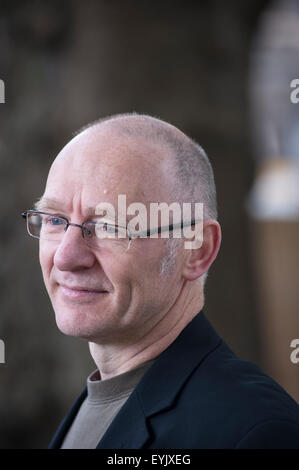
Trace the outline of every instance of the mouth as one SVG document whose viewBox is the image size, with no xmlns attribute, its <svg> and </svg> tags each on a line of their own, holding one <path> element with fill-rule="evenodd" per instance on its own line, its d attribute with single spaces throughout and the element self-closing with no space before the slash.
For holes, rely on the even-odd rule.
<svg viewBox="0 0 299 470">
<path fill-rule="evenodd" d="M 109 293 L 107 290 L 101 289 L 91 289 L 86 287 L 80 286 L 68 286 L 63 284 L 59 284 L 62 295 L 65 299 L 78 301 L 80 300 L 84 301 L 93 300 L 93 299 L 102 297 Z"/>
</svg>

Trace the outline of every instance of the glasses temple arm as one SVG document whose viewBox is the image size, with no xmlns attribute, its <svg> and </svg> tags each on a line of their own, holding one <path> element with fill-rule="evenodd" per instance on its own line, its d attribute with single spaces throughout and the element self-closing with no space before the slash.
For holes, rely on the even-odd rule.
<svg viewBox="0 0 299 470">
<path fill-rule="evenodd" d="M 185 226 L 194 225 L 203 219 L 194 219 L 189 222 L 185 223 L 182 221 L 176 224 L 172 224 L 168 226 L 164 226 L 158 227 L 154 229 L 148 229 L 147 231 L 139 232 L 138 233 L 135 237 L 130 234 L 129 233 L 129 238 L 138 238 L 146 236 L 147 237 L 156 233 L 161 233 L 167 230 L 171 231 L 177 228 L 184 228 Z"/>
</svg>

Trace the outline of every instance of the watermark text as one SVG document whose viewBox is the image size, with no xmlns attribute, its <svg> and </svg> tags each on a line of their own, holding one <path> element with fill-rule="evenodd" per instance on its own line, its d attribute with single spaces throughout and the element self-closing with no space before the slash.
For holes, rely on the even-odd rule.
<svg viewBox="0 0 299 470">
<path fill-rule="evenodd" d="M 293 79 L 290 83 L 290 87 L 295 89 L 291 91 L 290 96 L 290 100 L 293 104 L 297 104 L 299 101 L 299 79 Z"/>
<path fill-rule="evenodd" d="M 193 249 L 200 248 L 203 242 L 203 203 L 182 203 L 174 202 L 170 204 L 163 202 L 158 203 L 154 202 L 149 204 L 149 214 L 145 204 L 138 202 L 133 202 L 127 207 L 126 194 L 119 194 L 117 209 L 110 202 L 101 202 L 96 207 L 95 214 L 106 219 L 112 224 L 119 227 L 126 227 L 132 237 L 148 238 L 170 238 L 170 232 L 173 238 L 186 238 L 184 245 L 186 249 Z M 115 234 L 111 233 L 111 236 L 116 235 L 120 238 L 126 238 L 126 231 Z M 127 223 L 126 221 L 128 216 L 135 216 Z"/>
<path fill-rule="evenodd" d="M 4 81 L 0 79 L 0 103 L 5 103 L 5 88 Z"/>
<path fill-rule="evenodd" d="M 291 352 L 290 359 L 293 364 L 295 364 L 299 363 L 299 339 L 293 339 L 290 344 L 290 347 L 295 349 Z"/>
<path fill-rule="evenodd" d="M 1 338 L 0 341 L 0 364 L 3 363 L 5 363 L 5 345 L 3 340 Z"/>
</svg>

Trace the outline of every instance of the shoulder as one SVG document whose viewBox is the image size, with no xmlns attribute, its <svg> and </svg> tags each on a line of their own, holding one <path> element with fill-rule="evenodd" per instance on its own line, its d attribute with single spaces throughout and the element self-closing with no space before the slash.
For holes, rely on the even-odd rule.
<svg viewBox="0 0 299 470">
<path fill-rule="evenodd" d="M 251 449 L 255 448 L 264 449 L 299 449 L 299 424 L 292 421 L 280 419 L 270 419 L 259 423 L 252 427 L 238 442 L 235 447 L 237 449 Z"/>
<path fill-rule="evenodd" d="M 218 433 L 222 436 L 219 442 L 226 443 L 230 447 L 250 448 L 261 446 L 261 448 L 283 448 L 287 446 L 299 448 L 299 406 L 287 393 L 283 388 L 268 376 L 256 365 L 248 361 L 243 360 L 234 355 L 223 341 L 219 346 L 213 351 L 201 362 L 187 382 L 181 395 L 181 402 L 184 409 L 188 410 L 191 421 L 193 416 L 207 424 L 206 429 L 206 434 L 211 433 L 210 443 Z"/>
</svg>

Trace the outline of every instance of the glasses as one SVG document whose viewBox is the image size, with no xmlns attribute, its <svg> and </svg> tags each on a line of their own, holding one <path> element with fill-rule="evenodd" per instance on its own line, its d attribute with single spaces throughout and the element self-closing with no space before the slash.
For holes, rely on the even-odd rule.
<svg viewBox="0 0 299 470">
<path fill-rule="evenodd" d="M 146 238 L 167 231 L 173 231 L 176 229 L 181 229 L 186 226 L 194 225 L 197 221 L 191 220 L 188 224 L 182 221 L 177 224 L 173 224 L 166 226 L 162 226 L 152 229 L 132 233 L 128 228 L 102 221 L 87 221 L 80 224 L 70 223 L 67 218 L 55 214 L 31 210 L 27 210 L 20 215 L 26 219 L 27 231 L 31 237 L 43 240 L 61 242 L 64 234 L 67 230 L 69 226 L 80 227 L 83 238 L 90 247 L 97 248 L 101 248 L 108 245 L 121 248 L 125 250 L 129 249 L 132 239 L 137 238 Z"/>
</svg>

